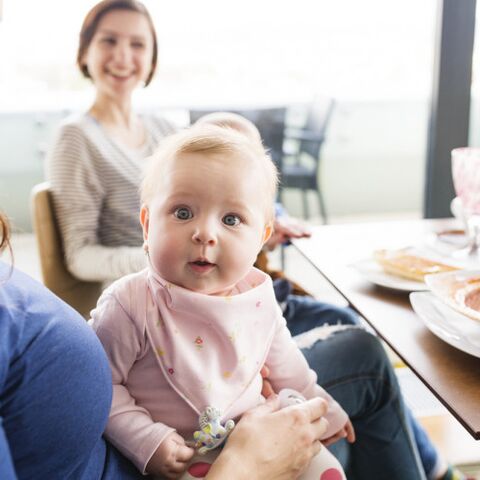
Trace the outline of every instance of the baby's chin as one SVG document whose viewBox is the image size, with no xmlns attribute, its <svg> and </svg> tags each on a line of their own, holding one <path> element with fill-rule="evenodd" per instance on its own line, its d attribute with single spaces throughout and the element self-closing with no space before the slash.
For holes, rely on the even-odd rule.
<svg viewBox="0 0 480 480">
<path fill-rule="evenodd" d="M 234 289 L 234 285 L 221 286 L 217 285 L 213 286 L 200 286 L 186 285 L 182 287 L 185 288 L 196 293 L 213 296 L 231 296 Z"/>
</svg>

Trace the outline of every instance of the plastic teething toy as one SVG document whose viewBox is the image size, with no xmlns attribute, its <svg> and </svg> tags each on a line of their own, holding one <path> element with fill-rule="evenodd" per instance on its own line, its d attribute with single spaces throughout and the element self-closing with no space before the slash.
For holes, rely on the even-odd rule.
<svg viewBox="0 0 480 480">
<path fill-rule="evenodd" d="M 209 405 L 199 417 L 199 425 L 201 430 L 194 432 L 193 437 L 195 441 L 195 448 L 197 448 L 200 455 L 203 455 L 209 451 L 215 449 L 223 443 L 235 426 L 234 420 L 227 420 L 224 425 L 220 422 L 221 414 L 220 410 Z"/>
<path fill-rule="evenodd" d="M 288 406 L 302 403 L 306 401 L 306 400 L 300 393 L 295 390 L 286 388 L 281 390 L 278 395 L 279 396 L 280 404 L 281 408 L 284 408 Z"/>
</svg>

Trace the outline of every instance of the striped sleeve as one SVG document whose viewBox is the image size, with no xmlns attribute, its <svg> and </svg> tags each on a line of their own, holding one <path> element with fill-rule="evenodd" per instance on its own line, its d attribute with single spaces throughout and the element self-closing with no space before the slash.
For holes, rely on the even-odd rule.
<svg viewBox="0 0 480 480">
<path fill-rule="evenodd" d="M 73 275 L 83 280 L 96 281 L 109 281 L 144 268 L 145 258 L 140 246 L 121 247 L 102 244 L 99 240 L 99 231 L 101 227 L 99 223 L 100 215 L 104 207 L 107 195 L 102 179 L 102 153 L 99 148 L 86 134 L 80 125 L 73 123 L 67 123 L 60 128 L 47 160 L 47 178 L 49 179 L 53 196 L 55 210 L 63 242 L 67 266 Z M 136 211 L 139 206 L 135 205 L 130 208 Z"/>
</svg>

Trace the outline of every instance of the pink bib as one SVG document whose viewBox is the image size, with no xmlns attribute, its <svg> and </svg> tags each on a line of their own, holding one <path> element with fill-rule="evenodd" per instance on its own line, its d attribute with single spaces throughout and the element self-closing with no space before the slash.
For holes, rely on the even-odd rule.
<svg viewBox="0 0 480 480">
<path fill-rule="evenodd" d="M 226 418 L 232 405 L 242 398 L 253 406 L 260 402 L 261 379 L 259 372 L 265 361 L 281 314 L 275 299 L 270 277 L 253 268 L 240 284 L 247 284 L 252 287 L 242 293 L 230 296 L 213 296 L 201 294 L 168 283 L 150 269 L 148 277 L 148 285 L 161 317 L 147 314 L 146 325 L 147 335 L 155 351 L 162 372 L 173 389 L 199 414 L 208 406 L 214 406 L 222 411 L 222 418 Z"/>
</svg>

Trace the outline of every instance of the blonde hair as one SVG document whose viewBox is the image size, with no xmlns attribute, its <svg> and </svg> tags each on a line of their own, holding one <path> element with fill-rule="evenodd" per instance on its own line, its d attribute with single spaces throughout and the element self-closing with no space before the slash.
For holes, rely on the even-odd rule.
<svg viewBox="0 0 480 480">
<path fill-rule="evenodd" d="M 246 118 L 238 114 L 230 112 L 215 112 L 201 116 L 194 125 L 203 125 L 208 124 L 235 130 L 247 136 L 250 140 L 262 143 L 261 135 L 255 124 Z"/>
<path fill-rule="evenodd" d="M 253 157 L 255 166 L 260 169 L 261 173 L 259 180 L 265 191 L 267 221 L 273 220 L 274 214 L 274 203 L 276 196 L 278 177 L 277 169 L 260 142 L 253 142 L 245 135 L 235 130 L 228 128 L 224 128 L 210 124 L 196 125 L 165 138 L 151 158 L 144 173 L 144 177 L 141 186 L 141 201 L 145 204 L 149 204 L 158 188 L 158 179 L 161 178 L 163 168 L 167 161 L 174 160 L 184 153 L 201 153 L 207 155 L 221 154 L 227 163 L 230 155 L 246 156 Z"/>
</svg>

